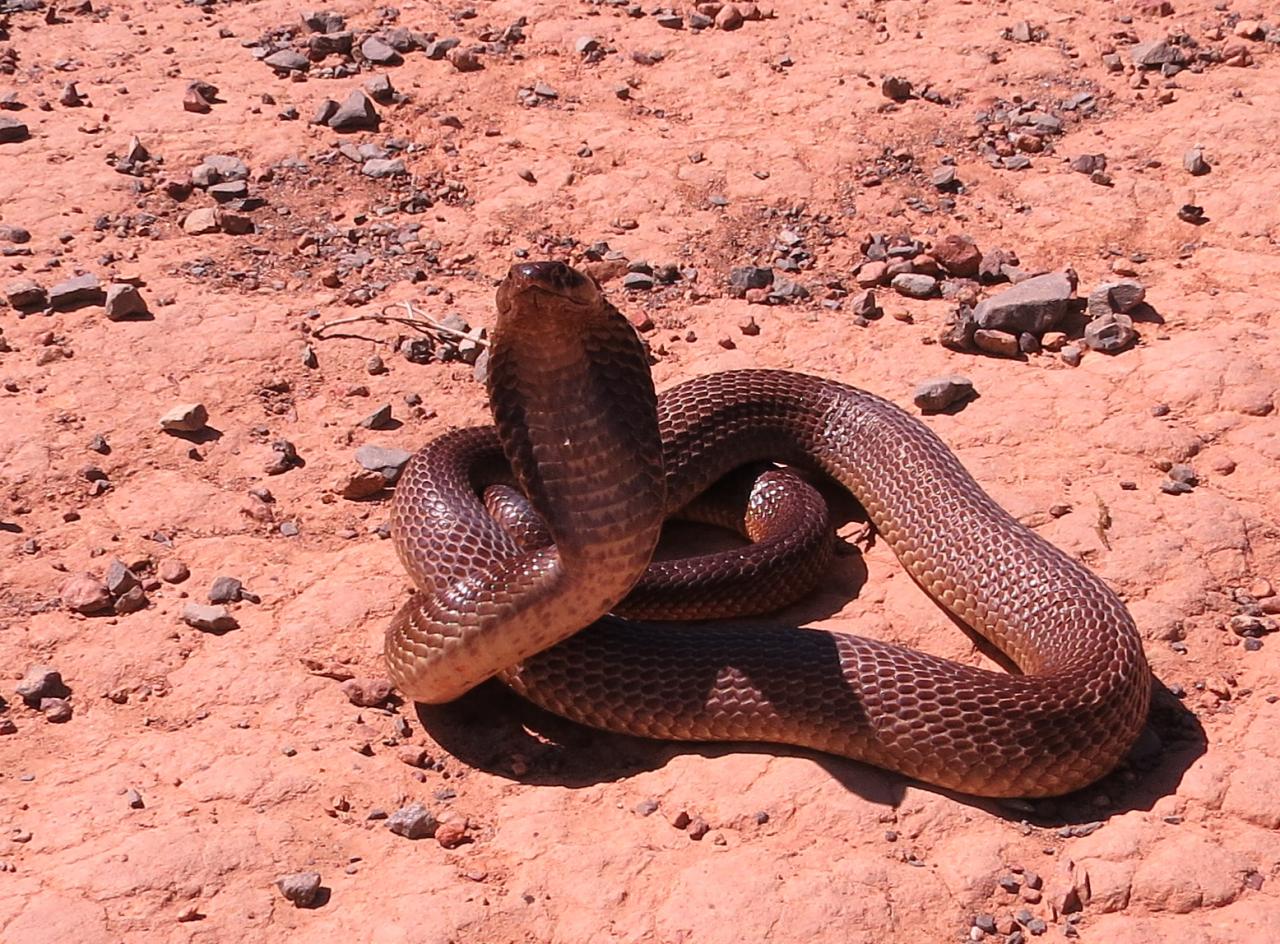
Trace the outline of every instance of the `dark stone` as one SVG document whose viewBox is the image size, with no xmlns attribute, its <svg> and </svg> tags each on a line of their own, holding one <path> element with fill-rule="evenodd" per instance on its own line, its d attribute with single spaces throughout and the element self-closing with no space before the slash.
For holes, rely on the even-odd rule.
<svg viewBox="0 0 1280 944">
<path fill-rule="evenodd" d="M 367 95 L 360 89 L 352 91 L 327 120 L 328 127 L 338 131 L 376 130 L 380 122 L 379 115 Z"/>
<path fill-rule="evenodd" d="M 53 286 L 48 293 L 50 307 L 56 310 L 68 310 L 89 305 L 102 305 L 105 301 L 106 295 L 97 276 L 92 274 L 85 274 L 64 281 Z"/>
<path fill-rule="evenodd" d="M 1038 335 L 1055 328 L 1068 314 L 1076 285 L 1074 273 L 1069 270 L 1029 278 L 989 299 L 983 301 L 974 309 L 974 318 L 978 328 L 1008 332 L 1015 334 L 1026 332 Z"/>
</svg>

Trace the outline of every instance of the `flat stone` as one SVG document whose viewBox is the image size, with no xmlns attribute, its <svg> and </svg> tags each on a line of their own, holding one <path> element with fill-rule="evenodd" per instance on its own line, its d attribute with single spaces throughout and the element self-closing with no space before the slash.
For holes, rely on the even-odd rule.
<svg viewBox="0 0 1280 944">
<path fill-rule="evenodd" d="M 652 274 L 644 272 L 629 272 L 624 277 L 622 281 L 622 288 L 635 291 L 647 291 L 652 289 L 655 284 L 655 280 Z"/>
<path fill-rule="evenodd" d="M 1084 328 L 1084 342 L 1090 349 L 1109 354 L 1118 353 L 1128 347 L 1137 337 L 1132 320 L 1128 315 L 1116 312 L 1092 319 Z"/>
<path fill-rule="evenodd" d="M 176 405 L 160 418 L 160 425 L 162 429 L 175 432 L 196 432 L 204 428 L 208 421 L 209 415 L 205 406 L 199 403 Z"/>
<path fill-rule="evenodd" d="M 126 283 L 112 283 L 107 287 L 105 302 L 105 314 L 109 321 L 120 321 L 132 318 L 146 316 L 149 312 L 148 308 L 137 287 Z"/>
<path fill-rule="evenodd" d="M 291 49 L 282 49 L 265 57 L 262 61 L 271 68 L 281 73 L 296 72 L 305 72 L 310 68 L 310 62 L 306 56 Z"/>
<path fill-rule="evenodd" d="M 225 606 L 188 603 L 184 608 L 182 615 L 183 621 L 194 628 L 205 632 L 222 633 L 238 628 L 238 623 Z"/>
<path fill-rule="evenodd" d="M 1071 301 L 1074 297 L 1076 281 L 1072 274 L 1057 272 L 1030 278 L 980 303 L 974 310 L 974 319 L 978 328 L 1003 331 L 1015 334 L 1026 332 L 1038 335 L 1057 327 L 1069 312 Z"/>
<path fill-rule="evenodd" d="M 6 116 L 0 115 L 0 144 L 7 143 L 16 143 L 24 141 L 29 137 L 29 128 L 25 123 L 17 119 Z"/>
<path fill-rule="evenodd" d="M 86 274 L 63 281 L 49 288 L 48 299 L 49 306 L 56 310 L 65 310 L 88 305 L 102 305 L 106 298 L 98 277 L 92 274 Z"/>
<path fill-rule="evenodd" d="M 47 303 L 48 297 L 46 290 L 33 280 L 24 278 L 10 283 L 5 290 L 5 298 L 11 306 L 17 309 L 37 308 L 42 307 Z"/>
<path fill-rule="evenodd" d="M 248 183 L 243 180 L 230 180 L 214 184 L 208 187 L 208 195 L 218 203 L 228 203 L 234 200 L 242 200 L 247 198 L 249 194 Z"/>
<path fill-rule="evenodd" d="M 362 90 L 357 89 L 352 91 L 349 95 L 337 108 L 327 122 L 330 128 L 340 131 L 375 130 L 380 122 L 379 116 L 372 102 Z"/>
<path fill-rule="evenodd" d="M 188 235 L 202 235 L 220 232 L 221 228 L 219 210 L 215 207 L 206 207 L 196 209 L 187 214 L 182 223 L 182 228 Z"/>
<path fill-rule="evenodd" d="M 390 681 L 384 678 L 357 678 L 348 679 L 342 683 L 341 689 L 351 703 L 359 707 L 376 707 L 384 704 L 391 696 L 393 692 L 393 687 Z"/>
<path fill-rule="evenodd" d="M 976 329 L 973 335 L 973 343 L 981 351 L 998 356 L 1011 357 L 1017 357 L 1021 352 L 1017 336 L 997 329 Z"/>
<path fill-rule="evenodd" d="M 938 281 L 931 276 L 917 273 L 902 273 L 895 276 L 891 283 L 892 288 L 901 295 L 917 299 L 923 299 L 931 297 L 938 292 Z"/>
<path fill-rule="evenodd" d="M 403 176 L 407 175 L 407 170 L 402 159 L 398 158 L 390 159 L 373 158 L 364 162 L 361 169 L 363 175 L 376 179 L 380 179 Z"/>
<path fill-rule="evenodd" d="M 941 411 L 972 396 L 974 392 L 973 382 L 962 375 L 949 375 L 929 379 L 921 382 L 916 388 L 913 395 L 913 402 L 923 413 L 933 413 Z"/>
<path fill-rule="evenodd" d="M 337 489 L 344 498 L 350 500 L 359 500 L 371 497 L 380 493 L 388 485 L 388 480 L 381 471 L 360 469 L 353 471 L 337 484 Z"/>
<path fill-rule="evenodd" d="M 370 36 L 361 43 L 360 52 L 365 59 L 375 64 L 393 66 L 403 64 L 403 58 L 397 51 L 377 36 Z"/>
<path fill-rule="evenodd" d="M 397 480 L 404 467 L 412 457 L 413 453 L 400 449 L 371 445 L 365 445 L 356 450 L 355 459 L 360 466 L 367 470 L 380 473 L 388 482 L 393 483 Z"/>
</svg>

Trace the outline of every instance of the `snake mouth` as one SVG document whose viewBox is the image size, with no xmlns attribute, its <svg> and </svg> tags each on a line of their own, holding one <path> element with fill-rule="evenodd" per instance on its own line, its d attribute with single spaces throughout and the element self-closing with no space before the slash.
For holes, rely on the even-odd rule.
<svg viewBox="0 0 1280 944">
<path fill-rule="evenodd" d="M 530 308 L 543 308 L 543 303 L 552 302 L 557 306 L 567 303 L 578 308 L 593 309 L 601 305 L 602 295 L 595 281 L 562 262 L 548 260 L 521 263 L 513 266 L 498 289 L 498 306 L 500 312 Z"/>
</svg>

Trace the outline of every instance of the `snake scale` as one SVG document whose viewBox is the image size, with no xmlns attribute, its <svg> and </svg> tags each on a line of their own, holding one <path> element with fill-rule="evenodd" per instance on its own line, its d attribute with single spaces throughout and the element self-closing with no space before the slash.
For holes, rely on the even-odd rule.
<svg viewBox="0 0 1280 944">
<path fill-rule="evenodd" d="M 393 619 L 384 648 L 391 678 L 405 696 L 428 704 L 448 701 L 495 675 L 524 697 L 557 714 L 605 730 L 661 739 L 787 743 L 852 758 L 974 796 L 1062 795 L 1092 782 L 1116 767 L 1145 723 L 1152 682 L 1137 629 L 1121 601 L 1099 578 L 1002 510 L 924 424 L 884 399 L 832 380 L 781 370 L 737 370 L 696 377 L 656 396 L 642 342 L 593 281 L 558 261 L 514 265 L 498 291 L 498 318 L 491 341 L 488 386 L 495 427 L 455 431 L 423 447 L 406 466 L 393 501 L 392 532 L 400 559 L 418 588 Z M 1003 652 L 1018 671 L 1006 673 L 950 661 L 889 643 L 837 633 L 744 622 L 708 626 L 634 621 L 612 615 L 647 570 L 664 520 L 735 468 L 764 460 L 823 474 L 848 489 L 911 577 L 940 605 Z M 502 457 L 545 524 L 552 543 L 522 544 L 486 510 L 481 493 Z"/>
</svg>

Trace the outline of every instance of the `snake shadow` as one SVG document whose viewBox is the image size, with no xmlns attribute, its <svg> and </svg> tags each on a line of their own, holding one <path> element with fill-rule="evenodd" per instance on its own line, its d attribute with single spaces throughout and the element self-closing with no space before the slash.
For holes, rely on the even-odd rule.
<svg viewBox="0 0 1280 944">
<path fill-rule="evenodd" d="M 445 706 L 415 705 L 419 722 L 441 748 L 469 767 L 520 784 L 579 788 L 616 781 L 663 768 L 676 757 L 694 755 L 712 759 L 741 753 L 807 758 L 841 786 L 865 800 L 892 808 L 902 803 L 908 786 L 945 796 L 956 802 L 1008 821 L 1056 831 L 1062 837 L 1086 835 L 1111 816 L 1132 811 L 1150 811 L 1160 798 L 1175 793 L 1186 771 L 1207 750 L 1207 735 L 1195 715 L 1158 679 L 1154 679 L 1153 699 L 1147 725 L 1117 770 L 1088 787 L 1063 797 L 1029 800 L 976 797 L 929 785 L 878 767 L 808 749 L 770 743 L 658 741 L 592 729 L 552 714 L 522 699 L 497 681 L 490 681 Z"/>
<path fill-rule="evenodd" d="M 1064 797 L 1032 800 L 1005 800 L 975 797 L 936 787 L 867 764 L 813 750 L 774 743 L 660 741 L 597 730 L 554 715 L 521 698 L 497 681 L 488 682 L 446 705 L 415 705 L 419 722 L 440 747 L 470 767 L 517 783 L 582 788 L 664 768 L 675 757 L 694 755 L 711 758 L 747 753 L 807 758 L 846 789 L 868 801 L 895 808 L 909 787 L 926 790 L 1001 818 L 1070 835 L 1084 834 L 1110 815 L 1135 810 L 1150 810 L 1161 797 L 1174 793 L 1186 771 L 1207 749 L 1207 735 L 1196 717 L 1159 679 L 1155 679 L 1148 723 L 1117 770 L 1091 786 Z M 868 575 L 858 547 L 840 540 L 828 575 L 812 595 L 776 614 L 778 630 L 830 617 L 859 595 Z M 812 634 L 811 656 L 827 666 L 833 690 L 842 689 L 838 656 L 824 635 Z M 845 492 L 828 493 L 835 525 L 867 520 L 860 507 Z M 1006 656 L 958 619 L 951 618 L 981 652 L 1008 671 L 1018 671 Z M 829 705 L 831 723 L 859 714 L 862 708 L 852 696 L 845 703 Z M 724 537 L 703 537 L 697 550 L 715 550 Z M 758 684 L 768 677 L 767 666 L 758 673 L 744 666 Z M 786 692 L 771 693 L 762 685 L 771 701 L 785 702 Z M 673 532 L 682 544 L 690 536 L 678 528 Z"/>
</svg>

